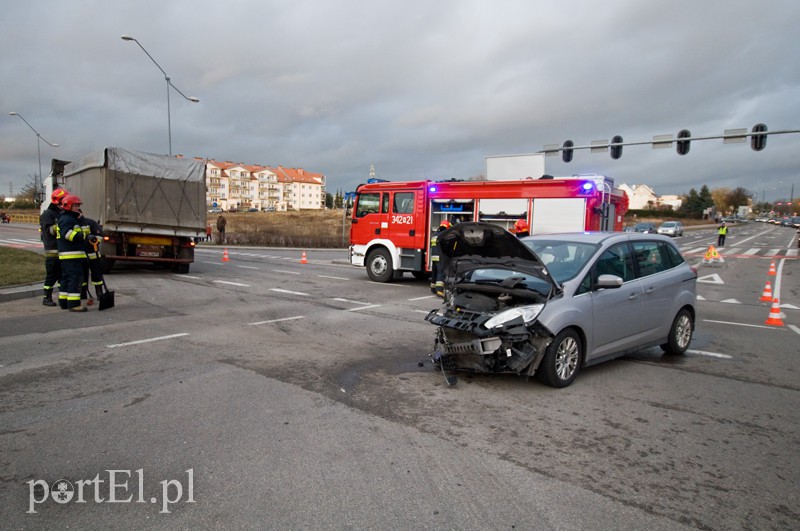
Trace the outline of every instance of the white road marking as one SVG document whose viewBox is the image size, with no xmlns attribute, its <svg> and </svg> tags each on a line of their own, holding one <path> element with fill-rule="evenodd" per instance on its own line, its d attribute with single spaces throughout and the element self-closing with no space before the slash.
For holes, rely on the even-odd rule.
<svg viewBox="0 0 800 531">
<path fill-rule="evenodd" d="M 759 248 L 751 248 L 744 253 L 742 254 L 749 255 L 755 255 L 761 249 Z"/>
<path fill-rule="evenodd" d="M 720 301 L 722 303 L 728 303 L 737 304 L 741 304 L 741 302 L 735 299 L 728 299 Z"/>
<path fill-rule="evenodd" d="M 434 298 L 437 296 L 433 294 L 430 295 L 428 295 L 420 297 L 408 299 L 410 301 L 414 301 L 427 299 Z"/>
<path fill-rule="evenodd" d="M 107 345 L 108 348 L 114 348 L 139 344 L 158 341 L 180 337 L 190 335 L 187 333 L 179 333 L 170 335 L 153 338 L 140 340 L 129 342 L 111 345 Z"/>
<path fill-rule="evenodd" d="M 800 249 L 794 248 L 796 249 L 790 249 L 786 252 L 786 256 L 789 257 L 797 257 L 800 253 Z"/>
<path fill-rule="evenodd" d="M 796 334 L 800 335 L 800 327 L 795 326 L 790 324 L 789 326 L 788 324 L 788 328 L 795 332 Z"/>
<path fill-rule="evenodd" d="M 687 353 L 699 355 L 719 358 L 726 359 L 733 359 L 733 357 L 729 355 L 725 354 L 715 353 L 703 351 L 693 350 L 686 350 Z"/>
<path fill-rule="evenodd" d="M 237 265 L 237 267 L 242 268 L 248 269 L 259 270 L 260 268 L 252 266 Z"/>
<path fill-rule="evenodd" d="M 382 306 L 378 304 L 374 304 L 372 305 L 364 306 L 357 308 L 353 308 L 345 311 L 358 311 L 366 309 L 376 308 Z"/>
<path fill-rule="evenodd" d="M 250 285 L 246 284 L 228 281 L 217 280 L 213 280 L 212 282 L 222 284 L 237 286 L 242 287 L 250 287 Z"/>
<path fill-rule="evenodd" d="M 349 280 L 349 278 L 332 276 L 324 275 L 316 275 L 320 278 L 325 278 L 339 280 Z"/>
<path fill-rule="evenodd" d="M 257 325 L 273 323 L 293 320 L 302 319 L 306 317 L 304 316 L 294 316 L 296 317 L 291 317 L 275 319 L 271 320 L 263 321 L 258 322 L 248 323 L 248 325 Z"/>
<path fill-rule="evenodd" d="M 286 274 L 299 275 L 302 273 L 300 272 L 293 271 L 277 270 L 273 269 L 272 271 L 278 273 Z"/>
<path fill-rule="evenodd" d="M 270 291 L 272 291 L 287 294 L 297 295 L 304 296 L 309 296 L 309 294 L 307 293 L 292 291 L 275 288 L 270 289 Z"/>
<path fill-rule="evenodd" d="M 773 326 L 759 325 L 750 324 L 734 322 L 723 321 L 713 320 L 702 320 L 705 322 L 723 324 L 727 324 L 737 326 L 743 326 L 750 327 L 767 329 L 776 330 L 781 330 L 781 329 Z"/>
<path fill-rule="evenodd" d="M 781 250 L 779 249 L 772 249 L 764 253 L 764 256 L 774 256 L 778 254 Z"/>
<path fill-rule="evenodd" d="M 199 280 L 202 278 L 200 277 L 187 275 L 183 275 L 177 274 L 174 276 L 181 278 L 186 278 Z"/>
<path fill-rule="evenodd" d="M 724 284 L 724 282 L 718 274 L 711 274 L 696 278 L 697 282 L 715 284 Z"/>
<path fill-rule="evenodd" d="M 216 265 L 225 265 L 221 262 L 212 262 L 204 261 L 206 262 L 201 262 L 205 264 Z"/>
</svg>

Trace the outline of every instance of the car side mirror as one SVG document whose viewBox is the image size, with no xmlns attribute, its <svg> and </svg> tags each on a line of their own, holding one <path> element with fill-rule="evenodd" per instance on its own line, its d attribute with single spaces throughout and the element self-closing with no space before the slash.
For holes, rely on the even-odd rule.
<svg viewBox="0 0 800 531">
<path fill-rule="evenodd" d="M 619 276 L 608 274 L 603 274 L 598 277 L 596 285 L 597 288 L 607 288 L 612 289 L 621 287 L 623 284 L 623 279 Z"/>
</svg>

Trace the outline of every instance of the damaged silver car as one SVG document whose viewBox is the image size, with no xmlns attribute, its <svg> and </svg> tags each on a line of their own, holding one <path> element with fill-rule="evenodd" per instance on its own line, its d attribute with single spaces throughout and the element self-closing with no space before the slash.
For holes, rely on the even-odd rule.
<svg viewBox="0 0 800 531">
<path fill-rule="evenodd" d="M 442 267 L 446 267 L 445 300 L 441 308 L 431 311 L 425 319 L 438 327 L 433 357 L 451 384 L 456 383 L 455 371 L 531 374 L 552 387 L 566 387 L 572 383 L 580 369 L 633 351 L 659 345 L 665 353 L 680 355 L 688 349 L 694 331 L 697 271 L 686 262 L 669 237 L 640 233 L 585 233 L 538 235 L 520 239 L 497 225 L 480 222 L 459 223 L 438 236 Z"/>
</svg>

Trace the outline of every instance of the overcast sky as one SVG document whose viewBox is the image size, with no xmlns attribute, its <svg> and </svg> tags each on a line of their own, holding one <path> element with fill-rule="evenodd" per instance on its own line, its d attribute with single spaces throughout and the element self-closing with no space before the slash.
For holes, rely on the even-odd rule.
<svg viewBox="0 0 800 531">
<path fill-rule="evenodd" d="M 201 100 L 191 103 L 171 91 L 172 153 L 255 164 L 301 167 L 327 176 L 328 192 L 349 191 L 368 178 L 371 163 L 380 177 L 391 180 L 466 178 L 485 174 L 485 156 L 532 153 L 571 138 L 579 146 L 620 134 L 627 141 L 649 141 L 655 135 L 689 129 L 693 136 L 721 135 L 726 128 L 750 128 L 763 121 L 771 131 L 800 129 L 800 3 L 795 0 L 550 1 L 528 0 L 223 0 L 0 0 L 4 25 L 0 37 L 0 196 L 18 190 L 38 173 L 37 136 L 12 111 L 21 114 L 55 149 L 41 141 L 41 162 L 46 176 L 51 157 L 72 160 L 106 146 L 168 154 L 167 90 L 164 76 L 136 43 L 120 40 L 122 35 L 134 36 L 185 94 Z M 571 164 L 548 156 L 545 171 L 556 176 L 584 173 L 606 174 L 620 183 L 650 185 L 657 194 L 683 194 L 693 188 L 743 187 L 768 200 L 800 194 L 799 134 L 770 135 L 765 151 L 754 152 L 748 144 L 723 145 L 722 140 L 696 141 L 687 156 L 648 146 L 625 146 L 621 160 L 612 160 L 608 154 L 577 151 Z"/>
</svg>

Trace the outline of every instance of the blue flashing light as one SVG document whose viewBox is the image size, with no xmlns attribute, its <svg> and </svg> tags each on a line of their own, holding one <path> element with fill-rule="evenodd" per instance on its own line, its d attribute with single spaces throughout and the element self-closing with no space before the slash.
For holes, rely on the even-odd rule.
<svg viewBox="0 0 800 531">
<path fill-rule="evenodd" d="M 593 191 L 594 189 L 594 184 L 591 182 L 584 182 L 581 186 L 581 192 L 584 193 L 588 193 Z"/>
<path fill-rule="evenodd" d="M 430 186 L 429 188 L 429 192 L 431 193 L 435 193 L 437 191 L 437 187 L 435 186 Z"/>
</svg>

